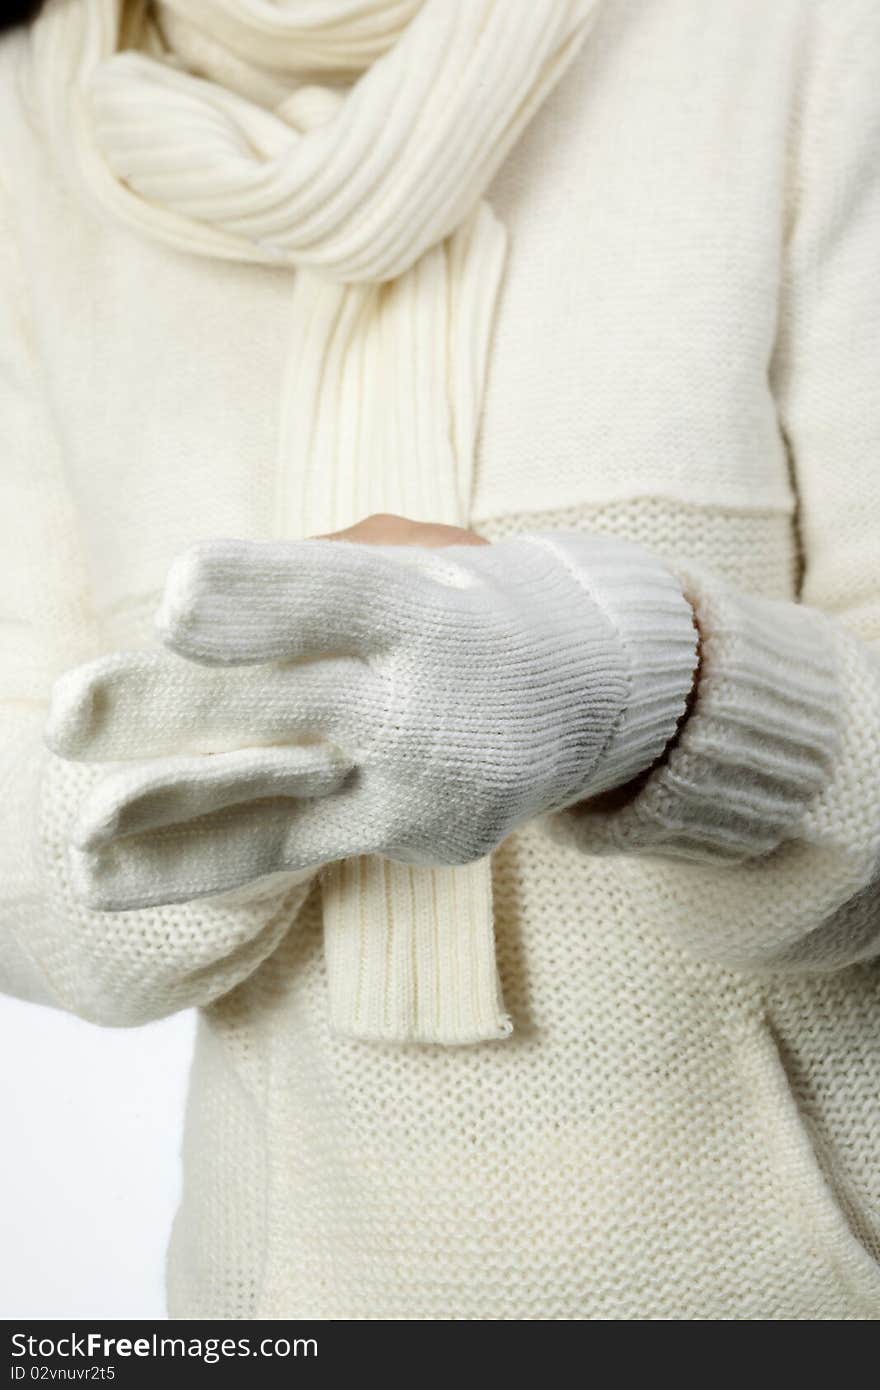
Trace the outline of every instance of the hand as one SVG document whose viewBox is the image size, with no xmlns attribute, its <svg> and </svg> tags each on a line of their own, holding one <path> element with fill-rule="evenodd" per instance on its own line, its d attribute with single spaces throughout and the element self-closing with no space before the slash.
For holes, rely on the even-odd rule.
<svg viewBox="0 0 880 1390">
<path fill-rule="evenodd" d="M 439 523 L 424 523 L 391 513 L 376 513 L 364 518 L 353 526 L 315 538 L 338 540 L 368 544 L 408 545 L 419 545 L 429 548 L 438 548 L 456 544 L 475 545 L 485 545 L 490 543 L 473 530 Z"/>
<path fill-rule="evenodd" d="M 575 802 L 602 782 L 602 765 L 630 691 L 630 657 L 614 619 L 591 595 L 609 562 L 639 566 L 640 548 L 605 537 L 566 533 L 531 534 L 490 546 L 468 532 L 452 546 L 387 542 L 412 524 L 400 518 L 371 518 L 361 526 L 384 526 L 385 545 L 323 536 L 298 542 L 211 541 L 188 550 L 172 567 L 156 623 L 168 651 L 115 654 L 68 673 L 56 684 L 47 736 L 58 755 L 89 760 L 138 760 L 110 770 L 81 807 L 72 849 L 76 883 L 90 906 L 113 909 L 174 902 L 222 892 L 275 872 L 293 871 L 368 852 L 412 863 L 461 864 L 480 858 L 532 815 Z"/>
</svg>

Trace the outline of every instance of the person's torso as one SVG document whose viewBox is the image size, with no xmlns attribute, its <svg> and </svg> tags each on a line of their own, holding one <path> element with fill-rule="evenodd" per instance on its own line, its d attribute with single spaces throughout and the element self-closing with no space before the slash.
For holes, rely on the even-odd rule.
<svg viewBox="0 0 880 1390">
<path fill-rule="evenodd" d="M 880 1193 L 850 1135 L 850 1115 L 874 1115 L 876 975 L 867 966 L 804 982 L 756 980 L 692 960 L 663 935 L 663 913 L 688 901 L 687 866 L 587 856 L 559 848 L 532 826 L 506 840 L 493 858 L 498 964 L 515 1034 L 505 1041 L 458 1047 L 357 1042 L 328 1031 L 318 887 L 281 948 L 248 981 L 202 1014 L 188 1123 L 186 1192 L 168 1262 L 172 1316 L 456 1317 L 871 1317 L 880 1306 Z M 759 594 L 795 599 L 799 574 L 795 487 L 769 384 L 787 207 L 790 113 L 797 73 L 797 4 L 619 3 L 608 3 L 588 44 L 496 177 L 487 197 L 511 235 L 480 426 L 470 521 L 492 540 L 535 524 L 615 530 Z M 279 469 L 279 405 L 290 334 L 291 272 L 185 257 L 100 218 L 65 189 L 36 141 L 14 173 L 24 261 L 66 476 L 78 513 L 103 646 L 149 641 L 149 622 L 169 561 L 194 539 L 217 535 L 260 537 L 274 530 Z M 859 1038 L 859 1065 L 842 1059 L 851 1038 Z"/>
</svg>

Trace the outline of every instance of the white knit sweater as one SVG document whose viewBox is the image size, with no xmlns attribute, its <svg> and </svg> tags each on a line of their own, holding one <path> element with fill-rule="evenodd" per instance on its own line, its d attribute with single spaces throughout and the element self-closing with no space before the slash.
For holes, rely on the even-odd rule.
<svg viewBox="0 0 880 1390">
<path fill-rule="evenodd" d="M 101 651 L 150 644 L 152 615 L 171 559 L 198 538 L 275 534 L 279 411 L 289 342 L 290 270 L 184 255 L 99 212 L 55 160 L 28 35 L 18 31 L 0 42 L 2 236 L 0 247 L 0 414 L 7 434 L 0 477 L 0 981 L 8 992 L 109 1024 L 137 1024 L 196 1004 L 201 1010 L 187 1127 L 184 1195 L 168 1258 L 170 1316 L 369 1318 L 880 1318 L 880 974 L 880 494 L 874 474 L 880 424 L 874 365 L 880 336 L 879 13 L 873 0 L 605 0 L 586 45 L 494 179 L 487 196 L 511 240 L 492 343 L 468 521 L 492 541 L 535 526 L 607 532 L 640 541 L 672 566 L 698 615 L 703 650 L 696 701 L 673 751 L 621 805 L 543 817 L 510 836 L 491 857 L 495 950 L 510 1036 L 464 1045 L 368 1040 L 330 1005 L 324 893 L 338 894 L 359 863 L 248 897 L 107 915 L 81 907 L 67 881 L 66 835 L 88 772 L 53 759 L 40 740 L 52 677 Z M 385 507 L 382 478 L 344 480 L 339 522 Z M 440 913 L 437 926 L 468 946 L 462 923 Z M 375 964 L 367 915 L 360 967 Z"/>
</svg>

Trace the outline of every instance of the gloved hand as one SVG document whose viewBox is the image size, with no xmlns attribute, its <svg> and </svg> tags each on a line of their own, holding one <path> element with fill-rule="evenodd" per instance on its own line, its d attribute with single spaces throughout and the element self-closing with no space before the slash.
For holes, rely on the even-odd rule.
<svg viewBox="0 0 880 1390">
<path fill-rule="evenodd" d="M 283 542 L 207 541 L 182 554 L 170 570 L 156 625 L 167 649 L 113 654 L 66 672 L 54 687 L 46 742 L 60 757 L 113 763 L 82 804 L 71 847 L 77 890 L 92 908 L 114 910 L 183 901 L 228 890 L 266 875 L 371 852 L 413 864 L 460 865 L 481 858 L 525 821 L 627 781 L 659 757 L 685 707 L 697 654 L 692 611 L 668 569 L 640 546 L 609 537 L 575 532 L 538 532 L 483 546 L 380 546 L 323 539 Z"/>
</svg>

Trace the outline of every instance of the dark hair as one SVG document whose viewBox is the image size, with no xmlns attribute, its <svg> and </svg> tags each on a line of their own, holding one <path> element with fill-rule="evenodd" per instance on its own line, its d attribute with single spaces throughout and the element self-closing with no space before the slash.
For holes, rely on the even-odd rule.
<svg viewBox="0 0 880 1390">
<path fill-rule="evenodd" d="M 35 18 L 42 6 L 44 0 L 7 0 L 0 9 L 0 32 L 27 22 Z"/>
</svg>

